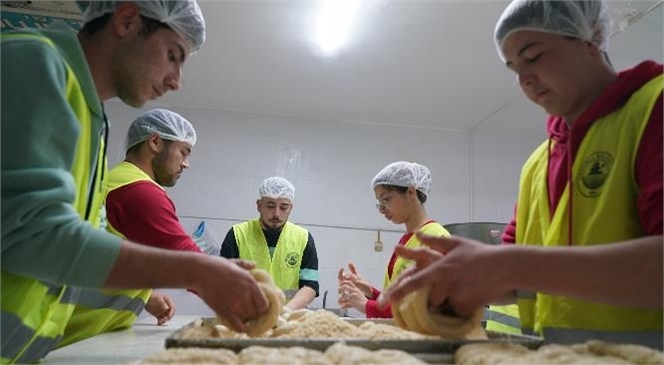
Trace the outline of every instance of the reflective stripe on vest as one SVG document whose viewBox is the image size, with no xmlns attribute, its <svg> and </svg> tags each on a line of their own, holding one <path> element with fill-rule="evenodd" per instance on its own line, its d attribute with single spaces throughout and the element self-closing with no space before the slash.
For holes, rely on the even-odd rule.
<svg viewBox="0 0 664 365">
<path fill-rule="evenodd" d="M 392 283 L 393 279 L 396 279 L 407 267 L 411 265 L 413 261 L 397 255 L 393 268 L 391 278 L 386 267 L 384 277 L 383 288 L 387 288 Z M 431 236 L 442 236 L 449 237 L 450 235 L 448 231 L 441 225 L 437 222 L 429 222 L 420 228 L 418 231 Z M 417 237 L 414 233 L 409 239 L 404 246 L 408 248 L 416 248 L 422 245 Z"/>
<path fill-rule="evenodd" d="M 521 329 L 518 309 L 517 305 L 513 304 L 511 305 L 506 305 L 500 306 L 492 305 L 485 309 L 486 329 L 492 331 L 496 331 L 514 334 L 521 334 Z"/>
<path fill-rule="evenodd" d="M 307 230 L 289 222 L 284 225 L 280 234 L 273 257 L 271 259 L 268 249 L 268 245 L 258 218 L 249 221 L 234 225 L 233 229 L 239 252 L 239 258 L 254 261 L 257 267 L 269 272 L 274 281 L 276 286 L 285 291 L 293 293 L 299 289 L 299 275 L 303 252 L 306 246 L 309 234 Z"/>
<path fill-rule="evenodd" d="M 43 358 L 53 349 L 60 340 L 61 336 L 51 337 L 38 336 L 34 337 L 34 331 L 27 327 L 22 325 L 22 320 L 17 316 L 3 311 L 0 320 L 4 326 L 12 327 L 17 331 L 6 336 L 4 332 L 1 341 L 0 350 L 3 363 L 9 363 L 11 359 L 18 363 L 29 362 L 33 362 L 35 358 Z M 29 346 L 24 346 L 29 342 Z M 18 356 L 20 352 L 23 356 Z"/>
<path fill-rule="evenodd" d="M 139 316 L 145 305 L 145 301 L 139 297 L 128 295 L 124 295 L 132 291 L 107 291 L 82 289 L 77 304 L 92 309 L 109 309 L 119 311 L 129 311 Z M 134 290 L 135 294 L 139 294 L 140 290 Z"/>
<path fill-rule="evenodd" d="M 59 286 L 51 284 L 41 281 L 40 283 L 48 288 L 46 294 L 61 298 L 58 302 L 68 304 L 75 304 L 80 294 L 81 290 L 80 288 L 67 286 Z"/>
<path fill-rule="evenodd" d="M 0 353 L 1 363 L 28 362 L 38 361 L 51 351 L 59 341 L 74 308 L 73 304 L 79 291 L 74 288 L 43 283 L 31 278 L 11 274 L 3 270 L 1 274 L 1 283 L 3 292 L 13 294 L 1 296 L 1 336 L 3 343 Z M 79 82 L 71 67 L 65 63 L 66 81 L 64 95 L 79 123 L 79 135 L 71 172 L 76 188 L 75 200 L 73 206 L 81 218 L 88 221 L 95 227 L 99 222 L 99 214 L 102 198 L 101 190 L 106 169 L 103 137 L 94 133 L 92 116 Z M 29 33 L 3 33 L 0 37 L 3 43 L 19 39 L 28 39 L 40 41 L 59 51 L 53 42 L 45 36 Z M 103 136 L 107 136 L 106 125 L 102 130 Z"/>
<path fill-rule="evenodd" d="M 644 85 L 630 97 L 623 107 L 593 123 L 583 140 L 573 161 L 571 182 L 567 185 L 553 215 L 549 213 L 549 202 L 547 188 L 548 142 L 543 143 L 530 157 L 524 165 L 520 185 L 516 219 L 516 243 L 521 244 L 541 245 L 547 247 L 572 245 L 577 246 L 588 246 L 627 240 L 645 236 L 637 210 L 638 187 L 633 173 L 641 138 L 657 100 L 662 94 L 662 83 L 664 78 L 660 75 Z M 557 341 L 567 342 L 564 337 L 568 335 L 576 340 L 585 335 L 607 338 L 614 337 L 643 344 L 661 341 L 663 310 L 634 309 L 607 305 L 560 296 L 537 293 L 536 299 L 518 298 L 522 326 L 533 327 L 535 332 L 544 335 L 547 342 Z M 547 334 L 556 333 L 555 338 L 546 338 Z M 569 227 L 570 210 L 574 219 Z"/>
</svg>

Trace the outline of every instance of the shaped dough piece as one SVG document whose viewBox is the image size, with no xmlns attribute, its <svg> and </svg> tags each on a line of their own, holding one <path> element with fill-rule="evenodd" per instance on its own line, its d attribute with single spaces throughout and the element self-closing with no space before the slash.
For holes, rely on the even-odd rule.
<svg viewBox="0 0 664 365">
<path fill-rule="evenodd" d="M 273 283 L 272 279 L 266 271 L 259 269 L 255 269 L 250 271 L 252 275 L 258 282 L 259 287 L 269 302 L 269 307 L 268 311 L 259 317 L 245 322 L 247 329 L 247 334 L 251 337 L 255 337 L 259 336 L 272 328 L 276 325 L 285 301 L 285 294 L 278 288 Z M 219 317 L 220 322 L 228 327 L 228 323 L 224 318 Z"/>
<path fill-rule="evenodd" d="M 635 364 L 664 364 L 664 353 L 644 346 L 629 344 L 613 344 L 601 341 L 596 340 L 587 342 L 588 349 L 593 353 L 604 356 L 612 356 L 620 358 Z"/>
<path fill-rule="evenodd" d="M 278 348 L 274 347 L 252 346 L 242 350 L 238 355 L 238 363 L 244 365 L 264 365 L 268 364 L 275 365 L 294 365 L 298 364 L 319 365 L 335 365 L 320 352 L 312 349 L 308 349 L 300 347 L 282 347 Z"/>
<path fill-rule="evenodd" d="M 503 343 L 495 343 L 491 344 L 470 344 L 461 346 L 455 353 L 455 364 L 464 365 L 474 364 L 475 365 L 494 364 L 498 365 L 503 364 L 512 364 L 515 360 L 528 354 L 529 350 L 525 347 L 517 344 Z"/>
<path fill-rule="evenodd" d="M 439 336 L 448 339 L 479 339 L 486 338 L 486 334 L 481 327 L 481 320 L 484 312 L 481 309 L 477 311 L 469 318 L 464 318 L 431 312 L 428 307 L 427 301 L 431 287 L 427 287 L 416 291 L 409 294 L 400 301 L 393 304 L 392 309 L 396 324 L 405 329 L 429 335 Z"/>
</svg>

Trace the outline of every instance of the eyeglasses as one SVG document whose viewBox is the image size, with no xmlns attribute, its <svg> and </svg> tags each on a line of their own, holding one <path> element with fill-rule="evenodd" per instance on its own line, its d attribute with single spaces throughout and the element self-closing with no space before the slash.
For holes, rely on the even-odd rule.
<svg viewBox="0 0 664 365">
<path fill-rule="evenodd" d="M 384 210 L 389 210 L 390 207 L 389 202 L 389 198 L 387 199 L 379 199 L 377 204 L 375 204 L 375 206 L 379 211 Z"/>
</svg>

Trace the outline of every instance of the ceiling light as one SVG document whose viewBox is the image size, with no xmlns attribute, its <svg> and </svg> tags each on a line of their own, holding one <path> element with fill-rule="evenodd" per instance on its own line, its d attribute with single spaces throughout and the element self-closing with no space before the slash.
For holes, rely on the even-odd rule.
<svg viewBox="0 0 664 365">
<path fill-rule="evenodd" d="M 314 41 L 320 50 L 322 54 L 328 57 L 332 57 L 338 53 L 348 42 L 354 30 L 356 20 L 359 6 L 359 0 L 327 0 L 321 2 L 319 15 L 316 24 L 315 37 Z"/>
</svg>

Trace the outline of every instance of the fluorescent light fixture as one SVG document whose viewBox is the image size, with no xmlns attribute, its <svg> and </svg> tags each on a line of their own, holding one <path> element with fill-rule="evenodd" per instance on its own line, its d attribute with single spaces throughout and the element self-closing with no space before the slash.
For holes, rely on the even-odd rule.
<svg viewBox="0 0 664 365">
<path fill-rule="evenodd" d="M 359 0 L 326 0 L 321 2 L 319 15 L 316 25 L 315 42 L 324 56 L 332 57 L 338 53 L 348 42 L 351 35 L 354 29 L 359 7 Z"/>
</svg>

